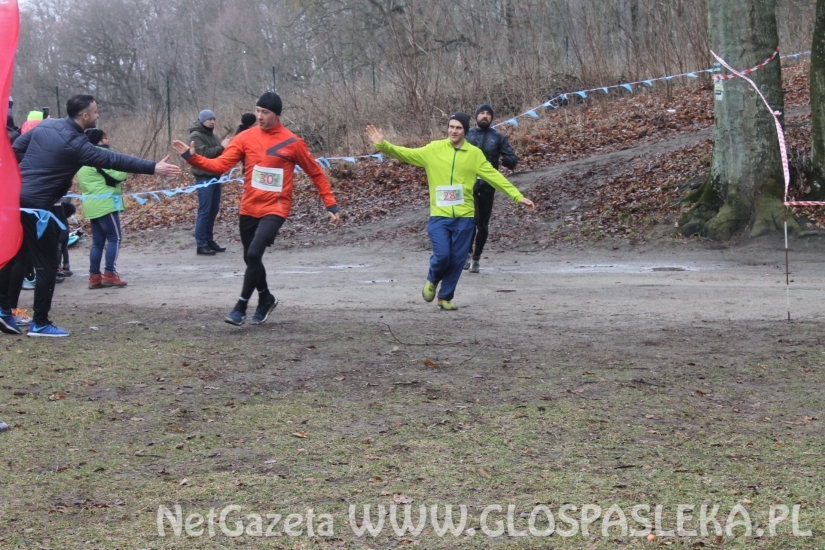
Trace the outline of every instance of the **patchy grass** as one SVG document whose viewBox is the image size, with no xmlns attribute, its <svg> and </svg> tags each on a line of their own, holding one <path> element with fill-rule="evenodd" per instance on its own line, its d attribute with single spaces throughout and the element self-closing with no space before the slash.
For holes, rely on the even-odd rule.
<svg viewBox="0 0 825 550">
<path fill-rule="evenodd" d="M 486 522 L 492 530 L 513 504 L 515 530 L 527 530 L 529 512 L 542 503 L 551 510 L 560 529 L 559 508 L 564 504 L 620 505 L 627 514 L 633 505 L 663 505 L 663 529 L 674 529 L 678 504 L 697 505 L 688 527 L 697 529 L 699 506 L 718 504 L 720 521 L 739 503 L 746 508 L 755 527 L 766 530 L 771 504 L 800 505 L 800 528 L 813 530 L 814 538 L 792 538 L 790 522 L 779 524 L 777 537 L 745 537 L 741 526 L 734 537 L 708 537 L 659 538 L 663 544 L 733 548 L 812 548 L 825 529 L 822 486 L 823 446 L 821 403 L 823 381 L 822 325 L 723 322 L 675 325 L 641 332 L 630 326 L 608 326 L 596 333 L 548 322 L 511 328 L 493 319 L 456 321 L 439 317 L 426 327 L 386 310 L 392 332 L 370 315 L 328 313 L 308 318 L 285 309 L 274 324 L 236 329 L 215 321 L 212 313 L 139 311 L 120 314 L 78 310 L 74 325 L 96 327 L 55 343 L 3 336 L 0 418 L 15 427 L 2 435 L 0 541 L 3 548 L 141 548 L 314 547 L 381 548 L 412 545 L 427 548 L 608 548 L 652 546 L 644 537 L 623 536 L 616 527 L 603 538 L 600 518 L 590 526 L 588 535 L 539 537 L 436 536 L 430 526 L 417 536 L 395 534 L 389 523 L 378 537 L 353 535 L 348 507 L 373 506 L 410 503 L 418 521 L 418 505 L 467 505 L 467 527 L 480 531 L 480 513 L 486 505 L 502 505 Z M 184 537 L 158 536 L 158 507 L 179 504 L 185 516 L 236 504 L 242 514 L 332 514 L 334 534 L 308 538 L 305 523 L 297 527 L 303 536 L 266 538 L 214 536 Z"/>
</svg>

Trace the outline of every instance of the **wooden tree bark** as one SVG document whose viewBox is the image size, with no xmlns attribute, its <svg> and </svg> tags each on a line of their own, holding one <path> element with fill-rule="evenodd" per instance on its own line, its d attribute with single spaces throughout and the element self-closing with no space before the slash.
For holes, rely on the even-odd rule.
<svg viewBox="0 0 825 550">
<path fill-rule="evenodd" d="M 817 0 L 816 9 L 816 16 L 812 46 L 812 51 L 810 73 L 810 98 L 812 113 L 812 133 L 811 172 L 812 186 L 819 195 L 825 194 L 825 0 Z"/>
<path fill-rule="evenodd" d="M 687 198 L 695 204 L 682 218 L 680 226 L 684 235 L 698 234 L 714 240 L 727 240 L 744 230 L 751 236 L 758 236 L 779 229 L 783 221 L 783 203 L 784 182 L 775 125 L 772 116 L 756 92 L 743 78 L 723 80 L 723 94 L 715 98 L 715 122 L 713 155 L 709 177 L 703 185 Z M 776 0 L 708 0 L 710 47 L 738 71 L 755 66 L 771 56 L 778 44 L 775 10 Z M 774 110 L 784 111 L 780 61 L 776 58 L 766 66 L 750 75 Z"/>
</svg>

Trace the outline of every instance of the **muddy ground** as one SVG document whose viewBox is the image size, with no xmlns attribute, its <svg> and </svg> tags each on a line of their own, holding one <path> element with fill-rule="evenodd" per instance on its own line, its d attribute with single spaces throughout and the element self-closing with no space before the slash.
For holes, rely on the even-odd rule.
<svg viewBox="0 0 825 550">
<path fill-rule="evenodd" d="M 89 291 L 83 274 L 88 242 L 71 250 L 75 275 L 56 288 L 52 319 L 73 334 L 56 342 L 3 335 L 0 417 L 14 427 L 2 437 L 0 544 L 3 548 L 211 548 L 246 547 L 617 548 L 664 544 L 685 547 L 724 545 L 730 548 L 815 548 L 824 531 L 822 418 L 825 238 L 790 238 L 790 293 L 785 284 L 784 240 L 779 235 L 729 245 L 671 239 L 665 221 L 641 245 L 608 239 L 585 246 L 540 247 L 531 234 L 508 249 L 494 240 L 483 255 L 481 274 L 463 274 L 456 297 L 458 312 L 443 312 L 420 298 L 427 267 L 426 211 L 415 210 L 405 217 L 318 238 L 305 234 L 278 240 L 265 257 L 270 287 L 281 303 L 265 325 L 234 327 L 222 322 L 238 295 L 243 272 L 240 245 L 229 228 L 220 237 L 229 250 L 214 257 L 195 256 L 191 228 L 128 234 L 118 266 L 129 287 Z M 656 541 L 615 530 L 604 533 L 598 518 L 587 535 L 479 536 L 481 510 L 488 505 L 514 506 L 516 530 L 525 529 L 532 509 L 543 504 L 557 516 L 561 505 L 664 505 L 665 530 L 674 526 L 677 504 L 721 504 L 720 520 L 738 504 L 751 513 L 753 533 L 660 536 Z M 308 508 L 334 515 L 335 534 L 272 537 L 209 535 L 159 536 L 157 507 L 181 504 L 184 516 L 237 503 L 247 511 L 305 514 Z M 468 505 L 473 532 L 438 537 L 429 527 L 419 534 L 356 535 L 346 516 L 349 505 L 444 505 Z M 799 506 L 801 533 L 810 528 L 812 537 L 794 536 L 788 521 L 774 538 L 766 534 L 770 505 Z M 516 176 L 527 192 L 549 174 Z M 495 223 L 505 224 L 512 207 L 498 200 Z"/>
</svg>

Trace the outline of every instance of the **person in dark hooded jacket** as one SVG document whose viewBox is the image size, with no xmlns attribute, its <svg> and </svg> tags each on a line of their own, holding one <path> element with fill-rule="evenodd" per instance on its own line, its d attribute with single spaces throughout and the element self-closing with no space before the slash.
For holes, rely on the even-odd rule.
<svg viewBox="0 0 825 550">
<path fill-rule="evenodd" d="M 241 118 L 241 123 L 238 127 L 236 131 L 235 135 L 237 135 L 257 124 L 257 120 L 255 114 L 251 113 L 244 113 Z"/>
<path fill-rule="evenodd" d="M 15 260 L 29 254 L 36 271 L 36 284 L 34 294 L 34 315 L 27 335 L 57 337 L 68 336 L 69 332 L 52 324 L 49 318 L 58 265 L 57 250 L 59 228 L 54 220 L 46 212 L 69 191 L 74 176 L 82 166 L 109 168 L 135 173 L 175 176 L 180 175 L 180 168 L 167 163 L 168 156 L 158 163 L 93 147 L 83 130 L 95 126 L 98 115 L 96 102 L 91 95 L 75 95 L 67 101 L 67 118 L 45 120 L 15 141 L 13 145 L 22 179 L 20 208 L 33 210 L 37 214 L 21 211 L 21 222 L 23 229 L 23 243 L 15 258 L 0 270 L 0 331 L 12 334 L 22 334 L 11 314 L 10 285 Z"/>
<path fill-rule="evenodd" d="M 482 104 L 475 110 L 476 126 L 470 129 L 466 137 L 467 141 L 481 149 L 488 161 L 498 170 L 499 162 L 508 169 L 513 169 L 517 163 L 517 157 L 505 136 L 491 126 L 494 114 L 492 107 L 488 104 Z M 476 207 L 475 212 L 475 225 L 471 247 L 464 269 L 468 269 L 472 273 L 479 273 L 481 255 L 489 234 L 489 225 L 494 201 L 495 189 L 482 179 L 477 179 L 473 192 Z"/>
<path fill-rule="evenodd" d="M 212 255 L 227 250 L 215 242 L 213 233 L 215 220 L 219 212 L 222 191 L 220 183 L 215 183 L 198 189 L 198 208 L 195 231 L 196 243 L 196 253 L 200 255 Z M 206 158 L 216 158 L 220 156 L 229 142 L 228 138 L 222 141 L 214 132 L 216 121 L 214 113 L 209 110 L 204 110 L 199 113 L 198 118 L 189 128 L 190 133 L 189 141 L 195 143 L 196 152 Z M 196 180 L 195 184 L 201 184 L 220 177 L 222 174 L 215 174 L 193 167 L 191 171 Z"/>
</svg>

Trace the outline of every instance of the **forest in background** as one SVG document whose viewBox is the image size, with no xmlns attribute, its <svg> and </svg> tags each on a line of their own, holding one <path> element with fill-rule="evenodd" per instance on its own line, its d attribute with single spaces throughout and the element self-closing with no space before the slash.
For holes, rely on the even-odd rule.
<svg viewBox="0 0 825 550">
<path fill-rule="evenodd" d="M 216 111 L 220 130 L 228 132 L 262 91 L 274 88 L 285 98 L 284 122 L 308 141 L 314 152 L 328 154 L 363 151 L 362 129 L 367 122 L 379 123 L 392 134 L 427 138 L 440 131 L 448 113 L 491 101 L 499 121 L 565 92 L 712 67 L 707 38 L 707 0 L 521 0 L 302 0 L 250 2 L 243 0 L 43 0 L 21 4 L 21 31 L 13 89 L 19 121 L 29 109 L 52 106 L 76 93 L 91 93 L 100 101 L 103 122 L 122 151 L 154 157 L 167 151 L 167 114 L 171 116 L 174 137 L 182 136 L 201 108 Z M 782 53 L 810 50 L 815 0 L 778 0 L 777 15 Z"/>
</svg>

